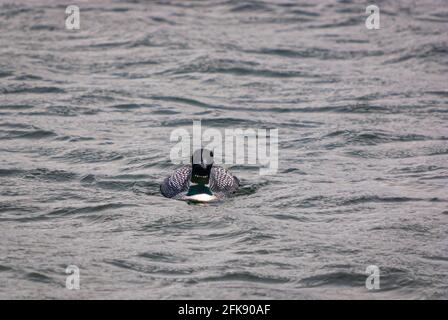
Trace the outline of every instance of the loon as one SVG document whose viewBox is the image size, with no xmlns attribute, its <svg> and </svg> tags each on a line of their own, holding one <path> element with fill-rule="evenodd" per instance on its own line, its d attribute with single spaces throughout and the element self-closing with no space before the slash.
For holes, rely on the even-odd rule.
<svg viewBox="0 0 448 320">
<path fill-rule="evenodd" d="M 160 187 L 161 194 L 168 198 L 173 198 L 198 202 L 208 202 L 214 200 L 220 200 L 227 197 L 238 189 L 239 185 L 239 179 L 233 176 L 230 172 L 223 168 L 218 166 L 213 166 L 214 161 L 213 158 L 214 156 L 212 151 L 205 149 L 197 149 L 191 158 L 191 165 L 185 166 L 174 171 L 169 177 L 165 178 Z"/>
</svg>

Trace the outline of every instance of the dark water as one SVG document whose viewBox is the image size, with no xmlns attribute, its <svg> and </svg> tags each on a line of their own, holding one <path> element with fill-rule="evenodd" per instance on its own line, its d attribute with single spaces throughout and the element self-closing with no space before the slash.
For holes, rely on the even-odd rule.
<svg viewBox="0 0 448 320">
<path fill-rule="evenodd" d="M 0 298 L 283 298 L 448 299 L 448 201 L 447 193 L 448 171 L 448 9 L 444 1 L 375 1 L 381 11 L 381 30 L 367 30 L 364 23 L 367 3 L 362 1 L 222 1 L 77 2 L 81 10 L 81 30 L 65 30 L 65 6 L 72 3 L 36 1 L 28 3 L 1 1 L 0 16 Z M 157 187 L 160 180 L 177 167 L 170 162 L 170 133 L 177 128 L 191 129 L 192 120 L 203 120 L 203 126 L 214 128 L 279 128 L 279 172 L 273 176 L 259 176 L 257 167 L 235 166 L 230 168 L 242 181 L 243 187 L 236 197 L 219 204 L 199 206 L 162 198 Z M 81 290 L 65 289 L 65 268 L 74 263 L 81 271 Z M 366 266 L 377 265 L 380 269 L 380 290 L 372 292 L 365 289 Z"/>
</svg>

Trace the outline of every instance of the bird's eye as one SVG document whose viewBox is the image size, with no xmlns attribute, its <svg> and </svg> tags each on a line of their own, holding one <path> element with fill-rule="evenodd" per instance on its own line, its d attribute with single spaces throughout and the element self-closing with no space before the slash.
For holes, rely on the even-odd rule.
<svg viewBox="0 0 448 320">
<path fill-rule="evenodd" d="M 213 151 L 210 151 L 210 156 L 213 157 L 214 156 Z"/>
</svg>

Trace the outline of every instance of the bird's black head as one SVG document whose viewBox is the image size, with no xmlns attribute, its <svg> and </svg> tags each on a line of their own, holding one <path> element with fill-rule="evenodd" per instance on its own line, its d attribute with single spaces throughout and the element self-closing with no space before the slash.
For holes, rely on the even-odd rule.
<svg viewBox="0 0 448 320">
<path fill-rule="evenodd" d="M 191 182 L 194 183 L 204 185 L 208 184 L 209 182 L 210 175 L 214 160 L 213 159 L 213 152 L 209 150 L 201 148 L 195 151 L 191 159 L 192 167 L 192 171 Z"/>
</svg>

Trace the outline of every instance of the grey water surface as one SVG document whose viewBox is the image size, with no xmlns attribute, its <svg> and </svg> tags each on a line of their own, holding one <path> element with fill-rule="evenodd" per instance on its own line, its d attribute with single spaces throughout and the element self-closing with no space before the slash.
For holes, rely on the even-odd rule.
<svg viewBox="0 0 448 320">
<path fill-rule="evenodd" d="M 224 0 L 208 1 L 4 1 L 0 1 L 0 299 L 29 299 L 193 299 L 448 299 L 448 8 L 445 1 L 373 1 L 380 9 L 380 30 L 367 30 L 365 9 L 372 1 L 303 1 L 281 0 L 249 1 Z M 242 187 L 232 199 L 208 205 L 194 205 L 161 197 L 158 183 L 178 166 L 170 162 L 170 133 L 179 128 L 190 130 L 194 120 L 202 120 L 203 128 L 279 129 L 279 168 L 277 174 L 262 177 L 257 166 L 235 165 L 226 166 L 242 181 Z M 65 29 L 66 8 L 70 3 L 80 6 L 81 30 Z M 80 290 L 65 289 L 67 265 L 76 265 L 80 271 Z M 380 290 L 366 290 L 367 266 L 376 265 L 380 270 Z"/>
</svg>

